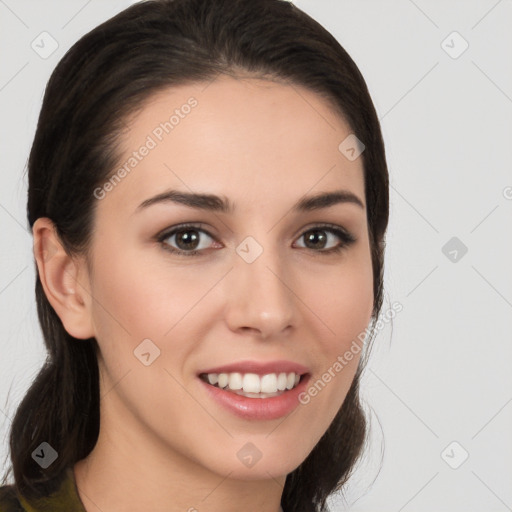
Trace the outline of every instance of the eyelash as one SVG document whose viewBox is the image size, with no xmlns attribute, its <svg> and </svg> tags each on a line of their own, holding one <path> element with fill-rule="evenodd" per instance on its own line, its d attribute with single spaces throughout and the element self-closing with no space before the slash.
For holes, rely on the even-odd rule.
<svg viewBox="0 0 512 512">
<path fill-rule="evenodd" d="M 162 245 L 163 249 L 173 254 L 181 256 L 195 256 L 200 254 L 205 249 L 186 251 L 170 247 L 165 241 L 175 234 L 183 231 L 192 230 L 203 232 L 216 242 L 216 238 L 197 224 L 183 224 L 175 227 L 170 230 L 162 232 L 156 236 L 156 241 Z M 336 235 L 341 239 L 340 245 L 326 250 L 322 250 L 308 249 L 313 252 L 318 252 L 327 255 L 338 253 L 352 244 L 357 241 L 355 237 L 335 224 L 321 224 L 309 228 L 298 237 L 299 238 L 312 231 L 326 231 Z"/>
</svg>

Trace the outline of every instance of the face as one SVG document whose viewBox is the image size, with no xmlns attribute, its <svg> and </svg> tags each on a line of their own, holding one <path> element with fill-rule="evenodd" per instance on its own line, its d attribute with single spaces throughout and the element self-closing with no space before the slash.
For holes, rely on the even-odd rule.
<svg viewBox="0 0 512 512">
<path fill-rule="evenodd" d="M 318 443 L 345 399 L 360 360 L 357 352 L 349 362 L 344 356 L 370 321 L 373 302 L 372 271 L 367 223 L 362 158 L 347 159 L 337 147 L 352 131 L 322 98 L 305 89 L 254 79 L 224 78 L 212 82 L 175 87 L 152 97 L 132 120 L 122 139 L 122 155 L 116 178 L 96 192 L 95 227 L 90 256 L 92 271 L 84 280 L 92 298 L 89 313 L 100 351 L 102 429 L 117 433 L 118 442 L 140 447 L 144 460 L 173 461 L 223 475 L 249 480 L 285 475 L 295 469 Z M 198 375 L 233 364 L 227 376 L 230 385 L 276 385 L 273 376 L 255 380 L 245 373 L 268 374 L 292 373 L 294 367 L 300 378 L 301 401 L 293 389 L 273 398 L 241 397 L 208 384 Z M 297 203 L 311 197 L 342 191 L 341 199 L 300 208 Z M 187 201 L 176 193 L 218 195 L 230 208 L 220 209 L 221 200 Z M 268 364 L 275 366 L 242 366 L 242 362 Z"/>
</svg>

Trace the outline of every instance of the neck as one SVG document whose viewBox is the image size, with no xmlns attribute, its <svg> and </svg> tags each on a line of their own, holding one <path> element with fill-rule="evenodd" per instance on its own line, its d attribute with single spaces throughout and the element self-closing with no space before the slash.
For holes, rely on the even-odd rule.
<svg viewBox="0 0 512 512">
<path fill-rule="evenodd" d="M 230 477 L 230 470 L 223 474 L 216 473 L 194 459 L 193 454 L 180 452 L 166 445 L 145 427 L 132 418 L 113 413 L 112 403 L 101 412 L 101 422 L 98 440 L 90 454 L 74 466 L 75 478 L 80 498 L 87 512 L 138 512 L 142 510 L 165 510 L 169 512 L 196 512 L 204 509 L 210 512 L 279 512 L 282 492 L 286 476 L 274 477 L 270 474 L 268 479 L 238 480 Z"/>
</svg>

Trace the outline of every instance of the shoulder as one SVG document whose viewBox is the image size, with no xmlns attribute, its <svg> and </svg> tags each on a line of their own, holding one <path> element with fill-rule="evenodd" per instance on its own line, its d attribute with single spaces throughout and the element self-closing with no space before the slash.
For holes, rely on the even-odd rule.
<svg viewBox="0 0 512 512">
<path fill-rule="evenodd" d="M 0 512 L 25 512 L 26 509 L 23 507 L 18 498 L 15 487 L 12 483 L 8 485 L 0 486 Z"/>
<path fill-rule="evenodd" d="M 0 487 L 0 512 L 86 512 L 85 508 L 80 499 L 76 485 L 72 467 L 61 473 L 52 483 L 53 490 L 47 487 L 47 492 L 39 491 L 43 494 L 39 498 L 34 497 L 29 499 L 24 494 L 18 493 L 16 485 L 11 483 Z"/>
</svg>

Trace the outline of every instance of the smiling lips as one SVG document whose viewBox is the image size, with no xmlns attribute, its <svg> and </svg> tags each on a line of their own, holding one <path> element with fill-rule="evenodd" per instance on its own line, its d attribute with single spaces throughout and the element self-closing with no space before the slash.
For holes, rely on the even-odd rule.
<svg viewBox="0 0 512 512">
<path fill-rule="evenodd" d="M 303 365 L 291 361 L 280 360 L 271 362 L 242 361 L 205 370 L 199 373 L 200 379 L 211 386 L 227 392 L 249 398 L 260 398 L 260 399 L 277 397 L 297 387 L 302 377 L 308 374 L 308 369 Z"/>
<path fill-rule="evenodd" d="M 208 397 L 232 414 L 247 420 L 274 420 L 291 413 L 301 403 L 299 397 L 304 393 L 312 374 L 307 373 L 300 375 L 294 372 L 284 372 L 259 375 L 253 373 L 229 372 L 223 372 L 219 374 L 213 373 L 200 373 L 199 380 Z M 242 385 L 241 389 L 230 389 L 231 382 L 234 387 Z M 225 390 L 219 387 L 219 380 L 221 385 L 226 382 Z M 247 389 L 258 390 L 259 392 L 244 391 Z M 286 382 L 284 389 L 278 389 Z M 271 392 L 264 392 L 269 389 L 276 390 Z"/>
<path fill-rule="evenodd" d="M 253 394 L 258 393 L 271 394 L 275 396 L 281 392 L 294 388 L 300 382 L 300 375 L 294 372 L 286 373 L 282 372 L 278 374 L 274 373 L 265 374 L 260 376 L 254 373 L 245 373 L 234 372 L 230 373 L 215 373 L 201 374 L 200 378 L 212 385 L 230 391 L 238 391 L 245 396 L 249 393 Z"/>
<path fill-rule="evenodd" d="M 291 390 L 299 383 L 301 376 L 307 373 L 308 369 L 302 365 L 291 361 L 282 360 L 269 362 L 247 361 L 242 361 L 201 371 L 198 376 L 204 381 L 213 386 L 242 394 L 265 394 L 277 396 L 286 390 Z"/>
</svg>

